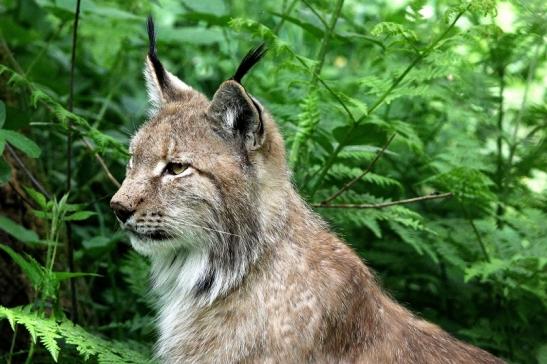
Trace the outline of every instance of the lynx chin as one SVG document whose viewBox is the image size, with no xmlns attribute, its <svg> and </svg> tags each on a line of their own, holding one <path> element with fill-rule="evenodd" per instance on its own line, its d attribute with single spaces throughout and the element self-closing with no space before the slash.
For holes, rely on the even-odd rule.
<svg viewBox="0 0 547 364">
<path fill-rule="evenodd" d="M 165 69 L 156 54 L 154 25 L 149 17 L 148 24 L 149 48 L 144 71 L 152 108 L 149 121 L 142 126 L 130 143 L 130 159 L 123 184 L 111 200 L 111 206 L 135 249 L 150 258 L 152 287 L 157 297 L 159 339 L 156 348 L 157 356 L 165 363 L 503 363 L 486 352 L 457 340 L 438 327 L 420 319 L 395 302 L 381 290 L 370 270 L 350 248 L 333 233 L 299 196 L 291 184 L 282 137 L 270 114 L 241 84 L 242 77 L 264 56 L 265 48 L 261 45 L 247 54 L 232 77 L 221 84 L 211 100 L 182 81 Z"/>
</svg>

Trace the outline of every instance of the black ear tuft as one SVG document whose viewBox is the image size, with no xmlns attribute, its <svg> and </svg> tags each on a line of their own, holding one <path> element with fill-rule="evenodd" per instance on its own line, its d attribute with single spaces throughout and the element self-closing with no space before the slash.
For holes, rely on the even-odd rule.
<svg viewBox="0 0 547 364">
<path fill-rule="evenodd" d="M 241 84 L 242 79 L 249 70 L 263 57 L 267 50 L 267 49 L 264 43 L 263 43 L 258 46 L 250 50 L 245 56 L 238 67 L 234 75 L 231 79 Z"/>
<path fill-rule="evenodd" d="M 158 58 L 156 52 L 156 39 L 155 28 L 152 16 L 149 15 L 147 19 L 147 29 L 149 41 L 149 45 L 148 56 L 151 63 L 154 69 L 154 72 L 161 88 L 165 88 L 168 82 L 166 72 L 162 64 Z"/>
</svg>

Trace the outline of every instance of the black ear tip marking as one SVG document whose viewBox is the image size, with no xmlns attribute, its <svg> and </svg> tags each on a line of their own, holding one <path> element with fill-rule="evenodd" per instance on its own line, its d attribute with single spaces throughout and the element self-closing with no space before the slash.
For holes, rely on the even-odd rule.
<svg viewBox="0 0 547 364">
<path fill-rule="evenodd" d="M 147 30 L 149 42 L 148 58 L 152 64 L 153 69 L 160 86 L 163 90 L 167 85 L 167 76 L 162 64 L 157 56 L 156 49 L 156 38 L 155 27 L 153 19 L 150 14 L 147 18 Z"/>
<path fill-rule="evenodd" d="M 231 79 L 239 83 L 241 83 L 242 78 L 248 73 L 253 66 L 261 60 L 267 51 L 267 47 L 266 47 L 265 43 L 262 43 L 256 47 L 251 49 L 245 56 L 238 67 L 234 75 Z"/>
<path fill-rule="evenodd" d="M 147 30 L 149 42 L 149 56 L 154 57 L 155 59 L 156 53 L 156 41 L 155 28 L 153 19 L 151 15 L 150 14 L 147 18 Z"/>
</svg>

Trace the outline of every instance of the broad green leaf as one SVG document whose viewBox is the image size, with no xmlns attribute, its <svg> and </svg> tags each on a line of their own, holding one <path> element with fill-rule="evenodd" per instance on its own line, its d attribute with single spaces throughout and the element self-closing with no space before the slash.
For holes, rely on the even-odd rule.
<svg viewBox="0 0 547 364">
<path fill-rule="evenodd" d="M 65 217 L 65 220 L 68 221 L 80 221 L 85 220 L 94 215 L 96 215 L 96 212 L 88 211 L 79 211 L 77 212 L 72 214 Z"/>
<path fill-rule="evenodd" d="M 34 259 L 26 259 L 22 256 L 16 252 L 10 247 L 6 245 L 0 243 L 0 249 L 4 250 L 21 269 L 25 274 L 31 282 L 34 287 L 39 287 L 43 281 L 44 275 L 43 267 L 38 264 Z"/>
<path fill-rule="evenodd" d="M 25 136 L 17 132 L 10 130 L 0 129 L 0 139 L 3 139 L 15 147 L 23 152 L 28 156 L 32 158 L 38 158 L 41 153 L 41 149 L 36 143 Z"/>
<path fill-rule="evenodd" d="M 13 237 L 22 242 L 29 243 L 33 243 L 38 242 L 39 238 L 37 234 L 34 231 L 27 229 L 5 216 L 0 216 L 0 229 L 4 231 Z"/>
<path fill-rule="evenodd" d="M 87 239 L 82 242 L 82 245 L 87 249 L 98 249 L 107 247 L 111 242 L 113 240 L 112 237 L 101 236 L 97 236 L 90 239 Z"/>
<path fill-rule="evenodd" d="M 66 211 L 65 207 L 67 204 L 68 199 L 69 197 L 69 193 L 65 193 L 67 194 L 64 194 L 57 204 L 62 211 Z"/>
<path fill-rule="evenodd" d="M 338 127 L 333 130 L 333 136 L 339 143 L 343 143 L 346 145 L 372 145 L 379 142 L 379 148 L 385 142 L 387 135 L 386 131 L 374 124 L 363 124 L 352 129 L 348 126 Z"/>
<path fill-rule="evenodd" d="M 72 212 L 84 209 L 86 206 L 86 204 L 76 204 L 66 203 L 64 206 L 64 210 L 68 212 Z"/>
<path fill-rule="evenodd" d="M 540 347 L 537 351 L 536 357 L 538 361 L 539 364 L 547 364 L 547 343 L 540 346 Z"/>
<path fill-rule="evenodd" d="M 86 277 L 88 276 L 101 277 L 101 275 L 93 273 L 77 272 L 52 272 L 52 275 L 56 281 L 61 281 L 73 278 Z"/>
<path fill-rule="evenodd" d="M 47 204 L 46 197 L 41 193 L 37 191 L 30 187 L 25 187 L 25 190 L 30 197 L 43 209 L 47 209 Z"/>
<path fill-rule="evenodd" d="M 35 210 L 33 209 L 32 211 L 34 215 L 40 219 L 52 219 L 53 215 L 51 212 L 45 211 Z"/>
</svg>

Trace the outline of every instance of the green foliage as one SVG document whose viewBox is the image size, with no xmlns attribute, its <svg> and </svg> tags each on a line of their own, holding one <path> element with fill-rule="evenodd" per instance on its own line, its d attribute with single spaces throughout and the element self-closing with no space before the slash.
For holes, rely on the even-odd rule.
<svg viewBox="0 0 547 364">
<path fill-rule="evenodd" d="M 32 230 L 27 229 L 8 218 L 4 216 L 0 216 L 0 230 L 2 230 L 17 240 L 26 243 L 33 243 L 39 241 L 38 235 Z"/>
<path fill-rule="evenodd" d="M 62 340 L 64 345 L 71 345 L 75 347 L 77 351 L 86 361 L 92 357 L 96 357 L 99 363 L 108 363 L 112 364 L 117 363 L 136 363 L 140 364 L 150 362 L 145 353 L 137 352 L 126 344 L 105 339 L 92 334 L 81 327 L 65 319 L 48 318 L 43 315 L 32 311 L 29 307 L 15 308 L 7 308 L 0 306 L 0 319 L 4 318 L 8 320 L 13 330 L 15 330 L 15 326 L 19 324 L 24 326 L 30 334 L 35 344 L 38 338 L 50 354 L 54 361 L 57 363 L 61 349 L 58 343 Z"/>
<path fill-rule="evenodd" d="M 143 58 L 146 51 L 145 17 L 152 12 L 158 27 L 158 53 L 169 70 L 210 97 L 233 71 L 239 57 L 258 42 L 266 42 L 271 52 L 245 81 L 247 89 L 272 113 L 284 135 L 294 183 L 307 201 L 318 206 L 374 164 L 371 170 L 328 204 L 365 205 L 369 208 L 316 208 L 379 275 L 384 287 L 405 305 L 453 334 L 515 363 L 547 363 L 547 174 L 545 79 L 545 4 L 541 1 L 445 0 L 366 3 L 345 0 L 339 14 L 334 3 L 323 0 L 268 2 L 204 0 L 199 2 L 166 0 L 159 2 L 104 0 L 82 0 L 74 74 L 74 110 L 68 108 L 74 2 L 45 0 L 7 0 L 0 5 L 0 227 L 2 258 L 18 271 L 0 283 L 21 276 L 27 288 L 19 302 L 9 301 L 14 294 L 1 295 L 0 305 L 10 307 L 31 304 L 32 308 L 0 308 L 0 315 L 27 328 L 30 335 L 1 345 L 0 362 L 21 355 L 39 362 L 78 362 L 88 358 L 102 362 L 145 362 L 153 342 L 153 310 L 155 300 L 148 289 L 148 261 L 130 249 L 107 204 L 116 187 L 102 165 L 120 182 L 125 172 L 128 139 L 146 118 L 147 98 L 142 79 Z M 375 205 L 450 191 L 453 197 L 371 209 Z M 74 278 L 80 315 L 76 326 L 66 316 L 71 311 L 69 278 Z M 67 131 L 71 128 L 74 141 L 71 153 L 71 192 L 67 193 Z M 75 270 L 67 270 L 67 222 L 71 227 Z M 0 330 L 7 338 L 10 331 L 5 321 Z M 35 179 L 30 178 L 15 156 Z M 327 27 L 336 18 L 336 27 Z"/>
<path fill-rule="evenodd" d="M 20 150 L 25 154 L 31 158 L 38 158 L 41 152 L 40 148 L 34 142 L 23 135 L 14 131 L 8 130 L 0 130 L 0 139 L 2 143 L 6 142 L 12 145 L 16 148 Z"/>
</svg>

